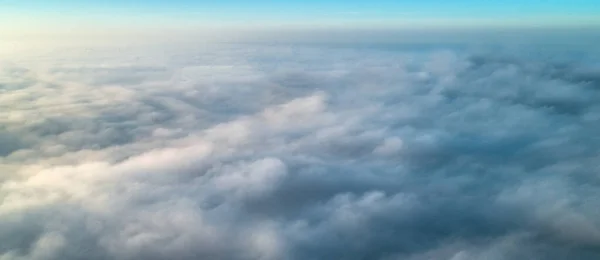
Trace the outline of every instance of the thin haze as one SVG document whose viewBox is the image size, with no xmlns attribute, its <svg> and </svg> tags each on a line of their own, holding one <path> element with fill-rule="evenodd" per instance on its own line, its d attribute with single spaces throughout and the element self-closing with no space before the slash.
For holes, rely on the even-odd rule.
<svg viewBox="0 0 600 260">
<path fill-rule="evenodd" d="M 355 1 L 326 0 L 290 1 L 277 0 L 243 1 L 235 0 L 213 1 L 197 1 L 185 0 L 163 1 L 154 0 L 148 1 L 129 0 L 121 1 L 50 0 L 14 1 L 0 1 L 0 28 L 13 34 L 62 32 L 81 33 L 96 30 L 110 31 L 115 30 L 155 31 L 163 29 L 192 30 L 221 30 L 225 27 L 238 29 L 259 28 L 291 28 L 300 27 L 310 29 L 329 27 L 348 29 L 415 28 L 461 28 L 486 27 L 503 28 L 526 27 L 595 27 L 600 25 L 600 7 L 595 0 L 562 0 L 540 1 L 536 0 L 478 1 L 472 0 L 450 1 L 431 0 L 415 1 L 402 0 L 398 1 L 377 0 L 373 1 Z"/>
</svg>

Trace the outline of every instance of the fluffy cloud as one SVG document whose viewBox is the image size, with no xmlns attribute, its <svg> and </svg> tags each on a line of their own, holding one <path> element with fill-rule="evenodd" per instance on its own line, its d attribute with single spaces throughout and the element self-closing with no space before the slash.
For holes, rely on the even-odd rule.
<svg viewBox="0 0 600 260">
<path fill-rule="evenodd" d="M 0 259 L 466 259 L 597 259 L 600 255 L 600 225 L 597 163 L 600 144 L 596 137 L 600 116 L 597 68 L 592 58 L 582 58 L 562 49 L 532 55 L 527 49 L 489 52 L 442 46 L 382 46 L 281 46 L 225 45 L 180 48 L 156 47 L 73 51 L 5 60 L 0 68 L 0 169 L 3 173 L 0 191 Z"/>
</svg>

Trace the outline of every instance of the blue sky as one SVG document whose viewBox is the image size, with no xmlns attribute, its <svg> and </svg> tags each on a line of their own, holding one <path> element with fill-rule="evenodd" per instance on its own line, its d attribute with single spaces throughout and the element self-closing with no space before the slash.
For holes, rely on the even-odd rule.
<svg viewBox="0 0 600 260">
<path fill-rule="evenodd" d="M 582 15 L 599 14 L 600 6 L 597 0 L 507 0 L 500 1 L 482 0 L 456 0 L 452 1 L 434 0 L 373 0 L 369 1 L 347 0 L 306 0 L 302 1 L 268 0 L 245 1 L 237 0 L 204 1 L 200 0 L 107 0 L 103 1 L 81 0 L 0 0 L 1 4 L 9 7 L 6 11 L 17 11 L 25 13 L 42 12 L 55 12 L 67 10 L 82 12 L 89 12 L 122 11 L 134 15 L 145 12 L 172 12 L 173 14 L 194 12 L 217 11 L 224 14 L 224 19 L 229 14 L 243 13 L 247 15 L 252 15 L 247 12 L 257 12 L 253 15 L 277 15 L 281 12 L 292 15 L 313 15 L 325 12 L 331 13 L 340 12 L 367 12 L 376 15 L 392 15 L 399 12 L 410 12 L 421 15 L 444 14 L 450 16 L 463 16 L 492 15 L 496 16 L 513 15 L 536 15 L 559 14 Z"/>
<path fill-rule="evenodd" d="M 264 25 L 276 25 L 295 24 L 313 26 L 332 24 L 341 24 L 349 27 L 362 25 L 381 26 L 385 25 L 394 26 L 416 21 L 422 25 L 441 26 L 456 25 L 490 24 L 500 25 L 507 24 L 550 24 L 573 23 L 579 25 L 600 25 L 600 5 L 597 0 L 506 0 L 502 1 L 480 0 L 458 0 L 454 1 L 434 0 L 373 0 L 369 1 L 347 0 L 307 0 L 301 1 L 267 0 L 250 1 L 232 0 L 209 1 L 197 0 L 107 0 L 103 1 L 81 0 L 0 0 L 0 27 L 70 26 L 87 24 L 120 26 L 124 25 L 147 26 L 165 26 L 220 25 L 224 24 L 245 25 L 252 23 Z"/>
</svg>

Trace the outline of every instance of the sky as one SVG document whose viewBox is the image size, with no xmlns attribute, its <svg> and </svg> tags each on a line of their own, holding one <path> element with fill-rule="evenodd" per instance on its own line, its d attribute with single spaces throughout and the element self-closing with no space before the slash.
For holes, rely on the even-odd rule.
<svg viewBox="0 0 600 260">
<path fill-rule="evenodd" d="M 143 30 L 154 30 L 158 28 L 181 29 L 234 27 L 238 28 L 255 27 L 301 27 L 311 29 L 331 26 L 351 29 L 356 28 L 409 28 L 484 27 L 525 27 L 600 26 L 600 7 L 595 0 L 519 0 L 496 1 L 466 0 L 447 1 L 435 0 L 423 0 L 419 1 L 399 0 L 394 1 L 386 0 L 360 1 L 354 0 L 294 1 L 272 0 L 246 1 L 235 0 L 209 1 L 175 0 L 170 1 L 156 0 L 145 1 L 133 0 L 116 1 L 66 0 L 33 0 L 25 1 L 3 0 L 0 4 L 0 28 L 15 33 L 30 31 L 54 31 L 99 28 L 112 30 L 127 28 Z"/>
</svg>

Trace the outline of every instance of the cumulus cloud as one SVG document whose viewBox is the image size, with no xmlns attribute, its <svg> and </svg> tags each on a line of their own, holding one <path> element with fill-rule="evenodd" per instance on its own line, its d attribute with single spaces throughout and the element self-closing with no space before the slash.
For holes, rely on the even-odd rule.
<svg viewBox="0 0 600 260">
<path fill-rule="evenodd" d="M 158 47 L 68 51 L 2 61 L 0 68 L 0 217 L 0 259 L 451 259 L 597 259 L 600 255 L 600 225 L 597 165 L 600 143 L 595 137 L 600 117 L 595 58 L 577 56 L 568 50 L 554 49 L 534 54 L 527 49 L 486 51 L 448 46 L 363 46 L 223 45 L 179 48 Z"/>
</svg>

